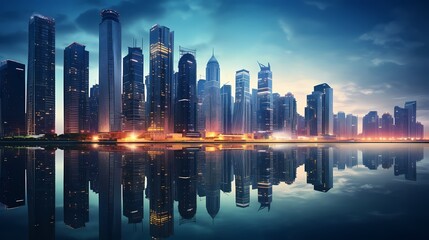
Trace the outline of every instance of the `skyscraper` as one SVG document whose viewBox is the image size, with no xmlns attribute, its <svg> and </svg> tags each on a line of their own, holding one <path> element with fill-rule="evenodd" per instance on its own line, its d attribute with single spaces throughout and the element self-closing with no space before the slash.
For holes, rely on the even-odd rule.
<svg viewBox="0 0 429 240">
<path fill-rule="evenodd" d="M 221 87 L 220 91 L 221 101 L 221 127 L 222 131 L 224 134 L 228 134 L 232 133 L 233 123 L 233 103 L 231 85 L 227 85 L 225 84 Z"/>
<path fill-rule="evenodd" d="M 251 126 L 252 112 L 251 105 L 250 82 L 250 75 L 248 70 L 243 69 L 236 72 L 235 79 L 236 83 L 235 88 L 235 99 L 233 119 L 233 132 L 237 134 L 249 133 L 252 132 Z"/>
<path fill-rule="evenodd" d="M 55 132 L 55 23 L 54 19 L 36 14 L 31 16 L 29 24 L 29 34 L 27 86 L 27 134 L 43 134 Z"/>
<path fill-rule="evenodd" d="M 346 119 L 346 138 L 354 138 L 357 136 L 358 122 L 358 117 L 351 114 L 347 114 Z"/>
<path fill-rule="evenodd" d="M 0 62 L 0 136 L 5 136 L 24 135 L 25 133 L 25 65 L 15 61 L 9 60 Z"/>
<path fill-rule="evenodd" d="M 333 90 L 328 84 L 324 83 L 319 85 L 314 86 L 314 91 L 322 93 L 322 135 L 333 135 Z"/>
<path fill-rule="evenodd" d="M 98 119 L 99 101 L 99 97 L 100 93 L 98 84 L 94 84 L 90 89 L 89 106 L 89 118 L 90 132 L 93 133 L 97 133 L 98 131 L 98 123 L 99 123 Z"/>
<path fill-rule="evenodd" d="M 388 113 L 384 113 L 382 116 L 381 121 L 380 137 L 388 138 L 392 137 L 394 132 L 393 117 Z"/>
<path fill-rule="evenodd" d="M 340 111 L 335 117 L 334 115 L 334 134 L 335 134 L 337 138 L 345 138 L 346 134 L 346 116 L 344 112 Z"/>
<path fill-rule="evenodd" d="M 204 98 L 204 93 L 206 80 L 204 79 L 199 79 L 197 85 L 197 96 L 198 100 L 197 107 L 197 131 L 202 132 L 206 131 L 205 130 L 205 113 L 203 104 Z"/>
<path fill-rule="evenodd" d="M 260 70 L 258 73 L 258 130 L 269 134 L 273 129 L 273 107 L 272 84 L 272 73 L 270 69 L 270 64 L 267 66 L 259 63 Z"/>
<path fill-rule="evenodd" d="M 409 102 L 405 102 L 404 108 L 407 109 L 408 109 L 408 116 L 407 120 L 408 124 L 407 134 L 408 138 L 415 138 L 416 136 L 416 111 L 417 105 L 416 101 L 407 101 Z"/>
<path fill-rule="evenodd" d="M 368 114 L 363 117 L 363 126 L 362 124 L 363 130 L 362 135 L 365 137 L 378 137 L 379 119 L 377 111 L 370 111 Z"/>
<path fill-rule="evenodd" d="M 408 126 L 410 122 L 409 119 L 409 115 L 408 108 L 402 108 L 398 106 L 395 106 L 394 109 L 395 129 L 395 137 L 398 138 L 408 138 L 409 136 L 409 126 Z"/>
<path fill-rule="evenodd" d="M 220 71 L 219 64 L 213 53 L 212 57 L 209 60 L 206 67 L 206 80 L 204 93 L 205 95 L 204 99 L 203 106 L 205 113 L 205 129 L 207 133 L 212 132 L 217 133 L 221 133 L 221 120 L 220 83 Z"/>
<path fill-rule="evenodd" d="M 258 89 L 252 89 L 251 102 L 251 132 L 255 132 L 258 131 Z"/>
<path fill-rule="evenodd" d="M 143 72 L 143 58 L 142 49 L 138 47 L 128 47 L 128 55 L 123 58 L 123 104 L 124 130 L 129 131 L 140 130 L 144 130 L 145 122 L 145 97 L 144 93 Z"/>
<path fill-rule="evenodd" d="M 181 57 L 179 61 L 178 67 L 179 71 L 178 74 L 178 82 L 176 98 L 176 107 L 175 132 L 180 133 L 194 132 L 197 131 L 197 87 L 196 83 L 197 65 L 195 58 L 195 51 L 189 51 L 185 49 L 181 49 Z"/>
<path fill-rule="evenodd" d="M 170 120 L 170 115 L 172 111 L 171 96 L 171 88 L 173 73 L 173 61 L 174 39 L 174 32 L 170 32 L 169 28 L 164 26 L 156 25 L 150 29 L 150 78 L 149 76 L 150 84 L 150 99 L 147 100 L 150 102 L 150 117 L 148 125 L 148 131 L 152 133 L 154 138 L 164 138 L 165 134 L 169 133 L 173 126 L 169 126 Z"/>
<path fill-rule="evenodd" d="M 89 81 L 89 52 L 85 50 L 85 46 L 75 42 L 65 48 L 64 53 L 64 133 L 84 133 L 89 131 L 89 101 L 88 97 Z"/>
<path fill-rule="evenodd" d="M 119 21 L 119 13 L 113 10 L 103 10 L 101 13 L 102 20 L 99 26 L 99 83 L 100 87 L 99 108 L 99 132 L 109 132 L 120 131 L 122 122 L 121 116 L 122 112 L 122 104 L 121 89 L 122 85 L 121 80 L 121 25 Z"/>
<path fill-rule="evenodd" d="M 315 91 L 311 94 L 307 96 L 307 106 L 305 109 L 305 118 L 307 133 L 307 135 L 312 136 L 320 136 L 322 133 L 322 97 L 322 93 L 317 91 Z"/>
<path fill-rule="evenodd" d="M 290 135 L 291 138 L 296 138 L 297 134 L 297 113 L 296 100 L 293 94 L 289 92 L 285 95 L 284 102 L 284 108 L 285 106 L 284 113 L 284 127 L 285 133 Z"/>
<path fill-rule="evenodd" d="M 283 131 L 284 125 L 284 117 L 285 103 L 284 105 L 285 98 L 278 93 L 273 93 L 273 130 L 279 132 Z"/>
</svg>

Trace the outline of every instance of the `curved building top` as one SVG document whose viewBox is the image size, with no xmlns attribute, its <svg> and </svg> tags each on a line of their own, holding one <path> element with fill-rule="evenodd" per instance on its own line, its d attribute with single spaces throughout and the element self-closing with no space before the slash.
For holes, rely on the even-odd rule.
<svg viewBox="0 0 429 240">
<path fill-rule="evenodd" d="M 118 22 L 119 22 L 119 13 L 117 11 L 109 9 L 104 9 L 106 10 L 102 10 L 100 14 L 102 17 L 102 21 L 107 20 L 112 20 Z"/>
</svg>

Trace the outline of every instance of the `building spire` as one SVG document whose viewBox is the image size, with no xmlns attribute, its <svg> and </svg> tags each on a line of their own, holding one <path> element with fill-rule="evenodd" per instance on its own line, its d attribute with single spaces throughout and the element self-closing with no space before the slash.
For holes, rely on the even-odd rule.
<svg viewBox="0 0 429 240">
<path fill-rule="evenodd" d="M 212 48 L 212 56 L 214 56 L 214 48 Z"/>
</svg>

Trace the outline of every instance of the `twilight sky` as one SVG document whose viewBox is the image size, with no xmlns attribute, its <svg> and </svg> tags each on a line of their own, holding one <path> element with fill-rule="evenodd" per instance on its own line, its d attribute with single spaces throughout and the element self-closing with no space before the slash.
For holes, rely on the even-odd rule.
<svg viewBox="0 0 429 240">
<path fill-rule="evenodd" d="M 306 95 L 310 93 L 314 85 L 325 82 L 334 88 L 334 112 L 342 111 L 357 114 L 361 117 L 371 110 L 377 110 L 380 116 L 385 112 L 393 113 L 393 107 L 397 105 L 403 107 L 405 101 L 417 99 L 417 120 L 429 128 L 429 2 L 424 0 L 287 0 L 147 0 L 141 1 L 61 0 L 16 0 L 1 4 L 0 15 L 0 60 L 11 59 L 27 64 L 28 46 L 28 22 L 31 15 L 36 12 L 56 19 L 56 109 L 57 113 L 56 128 L 58 133 L 63 133 L 63 51 L 72 41 L 86 45 L 90 55 L 90 86 L 98 82 L 98 25 L 100 21 L 100 9 L 111 8 L 119 12 L 122 26 L 122 56 L 127 55 L 127 47 L 132 45 L 133 38 L 137 39 L 140 47 L 142 37 L 145 57 L 144 72 L 148 73 L 148 50 L 149 28 L 155 24 L 165 25 L 175 32 L 175 70 L 177 70 L 179 46 L 197 49 L 198 77 L 205 77 L 205 66 L 214 47 L 221 69 L 221 84 L 227 83 L 235 85 L 235 71 L 243 68 L 250 71 L 252 88 L 257 86 L 258 61 L 264 64 L 270 62 L 273 75 L 273 91 L 283 95 L 291 91 L 298 100 L 298 112 L 302 115 L 306 102 Z"/>
</svg>

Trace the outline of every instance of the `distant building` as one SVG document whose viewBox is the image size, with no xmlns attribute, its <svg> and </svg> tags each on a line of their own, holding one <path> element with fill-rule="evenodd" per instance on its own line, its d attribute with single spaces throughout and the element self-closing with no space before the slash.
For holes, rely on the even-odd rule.
<svg viewBox="0 0 429 240">
<path fill-rule="evenodd" d="M 347 114 L 346 119 L 346 138 L 352 139 L 357 137 L 358 123 L 358 117 L 351 114 Z"/>
<path fill-rule="evenodd" d="M 404 108 L 408 110 L 407 125 L 408 125 L 407 134 L 408 138 L 415 138 L 416 136 L 416 116 L 417 102 L 415 101 L 407 101 L 409 102 L 405 102 Z"/>
<path fill-rule="evenodd" d="M 307 106 L 305 109 L 305 117 L 307 134 L 305 135 L 312 136 L 318 136 L 322 135 L 322 102 L 323 97 L 321 92 L 316 91 L 311 94 L 307 96 Z"/>
<path fill-rule="evenodd" d="M 89 86 L 89 52 L 85 50 L 85 46 L 75 42 L 65 48 L 64 53 L 64 133 L 85 133 L 89 132 L 89 98 L 88 94 Z"/>
<path fill-rule="evenodd" d="M 384 113 L 381 118 L 381 122 L 380 137 L 386 138 L 390 138 L 394 136 L 394 130 L 393 117 L 388 113 Z"/>
<path fill-rule="evenodd" d="M 395 129 L 395 137 L 398 138 L 408 138 L 409 136 L 409 113 L 407 108 L 402 108 L 398 106 L 395 106 L 394 109 Z"/>
<path fill-rule="evenodd" d="M 200 133 L 205 131 L 205 113 L 203 104 L 204 98 L 204 92 L 206 80 L 204 79 L 199 79 L 197 85 L 197 96 L 198 100 L 197 109 L 197 131 L 201 132 Z"/>
<path fill-rule="evenodd" d="M 273 107 L 272 84 L 272 74 L 269 63 L 268 66 L 259 63 L 260 70 L 258 73 L 258 131 L 264 132 L 270 134 L 273 130 Z"/>
<path fill-rule="evenodd" d="M 40 134 L 55 133 L 55 46 L 55 20 L 51 18 L 35 14 L 30 18 L 29 27 L 28 69 L 27 78 L 27 132 L 29 135 Z"/>
<path fill-rule="evenodd" d="M 25 127 L 25 65 L 16 61 L 8 60 L 0 62 L 0 136 L 9 136 L 24 135 L 26 134 Z"/>
<path fill-rule="evenodd" d="M 368 114 L 363 117 L 363 130 L 362 135 L 365 137 L 377 137 L 380 135 L 378 134 L 379 128 L 379 119 L 377 111 L 370 111 Z"/>
<path fill-rule="evenodd" d="M 99 99 L 100 92 L 99 91 L 99 86 L 100 85 L 96 84 L 90 88 L 89 107 L 89 118 L 90 132 L 93 133 L 97 133 L 98 131 L 98 123 L 99 123 L 98 119 Z"/>
<path fill-rule="evenodd" d="M 346 117 L 345 113 L 340 111 L 338 114 L 334 115 L 334 136 L 335 134 L 337 138 L 345 138 L 346 136 Z"/>
<path fill-rule="evenodd" d="M 233 108 L 232 110 L 233 105 L 231 85 L 223 85 L 220 90 L 221 102 L 221 119 L 222 133 L 226 134 L 230 134 L 232 133 L 233 125 Z"/>
<path fill-rule="evenodd" d="M 233 120 L 233 133 L 239 134 L 248 133 L 252 132 L 252 127 L 251 123 L 252 117 L 251 101 L 250 86 L 250 75 L 248 70 L 243 69 L 236 72 L 235 79 L 236 84 L 235 85 L 235 98 Z"/>
<path fill-rule="evenodd" d="M 258 90 L 256 89 L 252 89 L 251 102 L 251 131 L 254 132 L 258 131 Z"/>
<path fill-rule="evenodd" d="M 123 130 L 129 131 L 140 130 L 145 130 L 145 98 L 143 78 L 143 58 L 142 49 L 138 47 L 128 47 L 128 55 L 123 58 L 123 104 L 122 108 L 123 112 Z"/>
<path fill-rule="evenodd" d="M 297 134 L 297 111 L 296 100 L 293 94 L 289 92 L 285 95 L 284 100 L 284 124 L 283 128 L 284 128 L 286 134 L 290 134 L 291 138 L 296 138 Z"/>
<path fill-rule="evenodd" d="M 419 139 L 424 139 L 424 127 L 420 122 L 416 122 L 416 138 Z"/>
<path fill-rule="evenodd" d="M 285 100 L 284 97 L 277 93 L 274 93 L 272 94 L 273 98 L 273 131 L 274 131 L 278 132 L 283 131 L 284 125 L 284 117 L 285 119 L 284 112 L 285 108 L 284 104 Z"/>
</svg>

